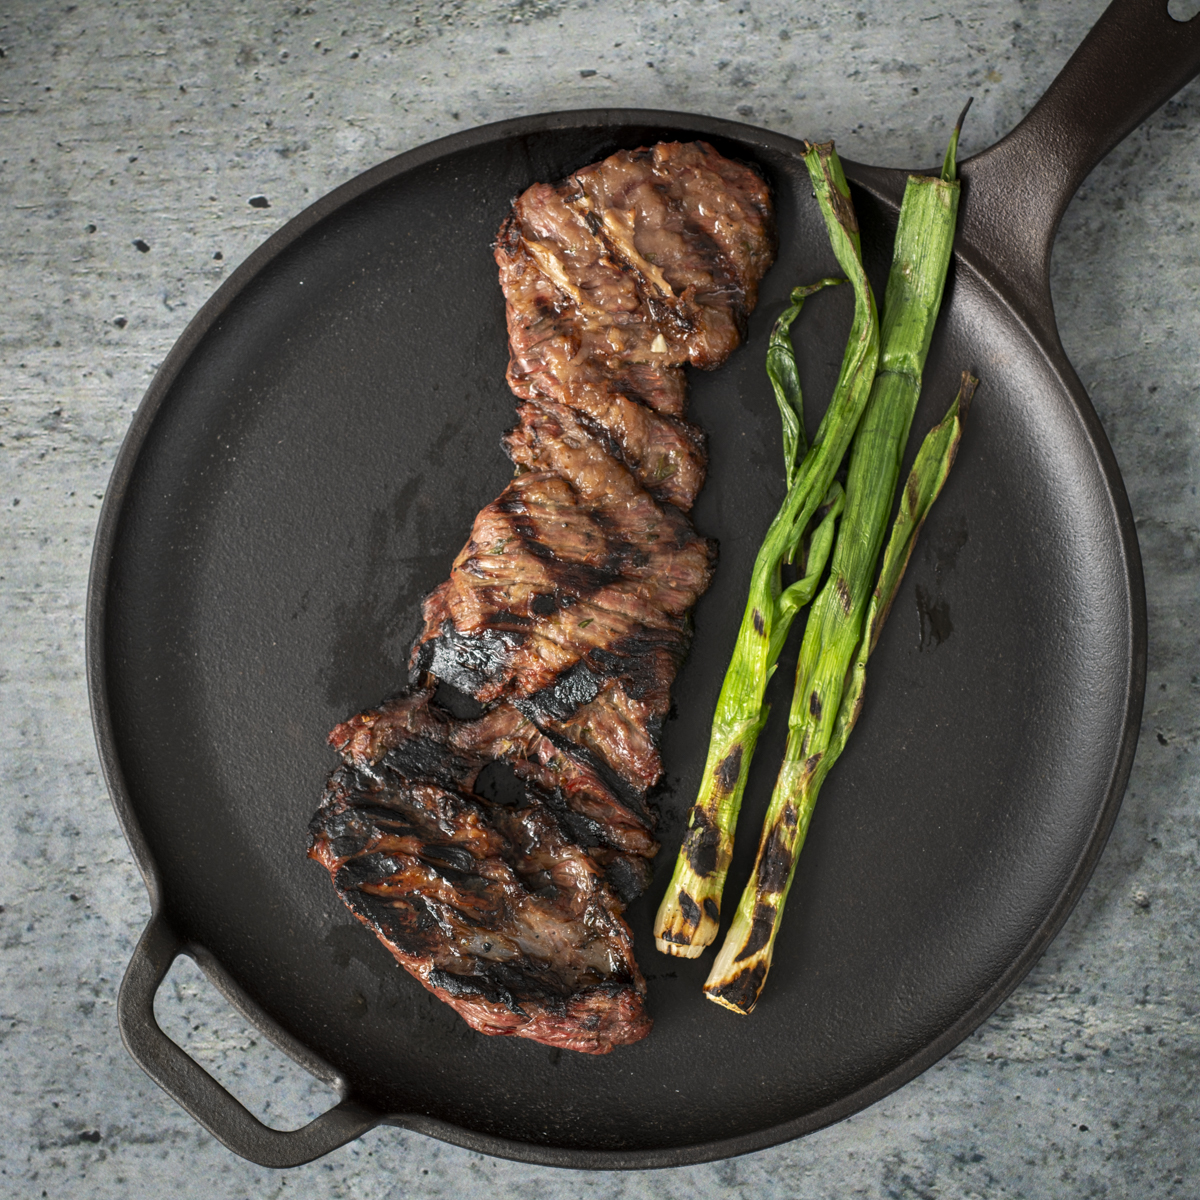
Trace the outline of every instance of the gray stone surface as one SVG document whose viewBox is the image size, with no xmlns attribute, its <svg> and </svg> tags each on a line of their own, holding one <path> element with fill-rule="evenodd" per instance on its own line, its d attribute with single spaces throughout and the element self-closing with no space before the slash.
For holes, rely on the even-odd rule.
<svg viewBox="0 0 1200 1200">
<path fill-rule="evenodd" d="M 323 192 L 392 154 L 454 130 L 531 111 L 622 103 L 732 116 L 797 135 L 833 136 L 848 156 L 895 166 L 931 162 L 966 94 L 978 97 L 963 145 L 968 155 L 1005 133 L 1034 102 L 1102 9 L 1102 0 L 798 4 L 775 0 L 577 2 L 554 0 L 331 5 L 8 1 L 0 13 L 0 237 L 4 257 L 0 445 L 0 805 L 10 848 L 0 888 L 0 1086 L 8 1103 L 0 1138 L 0 1196 L 74 1198 L 169 1194 L 184 1197 L 680 1196 L 1193 1197 L 1200 1194 L 1197 985 L 1200 742 L 1198 657 L 1200 408 L 1200 84 L 1191 85 L 1098 167 L 1068 211 L 1054 252 L 1053 287 L 1064 342 L 1109 432 L 1138 518 L 1149 603 L 1150 660 L 1143 732 L 1123 813 L 1088 891 L 1049 952 L 989 1022 L 923 1077 L 853 1119 L 801 1141 L 716 1165 L 623 1175 L 556 1171 L 491 1160 L 393 1129 L 380 1129 L 314 1165 L 274 1174 L 234 1158 L 144 1078 L 122 1050 L 114 1023 L 115 990 L 149 906 L 98 775 L 83 678 L 83 596 L 96 517 L 116 450 L 150 376 L 198 306 L 250 249 Z M 229 1012 L 190 963 L 180 962 L 158 1000 L 163 1025 L 270 1122 L 293 1127 L 326 1106 L 329 1096 Z"/>
</svg>

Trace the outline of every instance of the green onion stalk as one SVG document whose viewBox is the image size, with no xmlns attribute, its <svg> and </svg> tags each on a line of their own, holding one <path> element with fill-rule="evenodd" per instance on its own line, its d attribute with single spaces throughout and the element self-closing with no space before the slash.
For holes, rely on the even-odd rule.
<svg viewBox="0 0 1200 1200">
<path fill-rule="evenodd" d="M 961 439 L 962 427 L 979 381 L 968 372 L 963 372 L 958 393 L 943 420 L 930 431 L 920 448 L 901 497 L 901 503 L 884 556 L 883 565 L 868 609 L 864 631 L 850 672 L 835 728 L 825 757 L 830 767 L 840 754 L 861 711 L 865 689 L 866 661 L 874 650 L 928 511 L 940 493 L 955 459 Z"/>
<path fill-rule="evenodd" d="M 776 324 L 768 352 L 768 371 L 783 421 L 787 494 L 757 554 L 742 622 L 718 701 L 700 790 L 689 813 L 683 843 L 655 924 L 656 946 L 666 954 L 696 958 L 717 935 L 722 895 L 740 804 L 757 739 L 768 715 L 763 695 L 796 613 L 810 601 L 825 568 L 844 497 L 834 478 L 869 398 L 879 354 L 879 328 L 874 298 L 862 264 L 859 233 L 846 180 L 832 143 L 807 146 L 805 159 L 836 258 L 855 291 L 855 314 L 837 385 L 811 447 L 805 451 L 802 401 L 789 330 L 807 295 L 838 280 L 828 279 L 792 292 L 792 303 Z M 784 589 L 781 567 L 804 555 L 803 577 Z"/>
<path fill-rule="evenodd" d="M 903 455 L 921 387 L 921 377 L 941 301 L 952 247 L 960 189 L 955 164 L 958 130 L 956 126 L 940 177 L 909 176 L 902 205 L 884 305 L 879 370 L 851 449 L 844 509 L 828 579 L 811 607 L 801 648 L 784 759 L 773 791 L 752 874 L 704 989 L 709 998 L 737 1012 L 749 1013 L 756 1004 L 769 969 L 783 908 L 821 783 L 841 751 L 861 704 L 865 671 L 854 670 L 870 649 L 862 649 L 876 568 L 894 498 Z M 882 621 L 900 581 L 881 574 L 874 606 Z M 964 399 L 959 398 L 946 419 L 955 428 Z M 924 480 L 915 473 L 905 487 L 921 494 Z M 936 476 L 927 453 L 921 467 Z"/>
</svg>

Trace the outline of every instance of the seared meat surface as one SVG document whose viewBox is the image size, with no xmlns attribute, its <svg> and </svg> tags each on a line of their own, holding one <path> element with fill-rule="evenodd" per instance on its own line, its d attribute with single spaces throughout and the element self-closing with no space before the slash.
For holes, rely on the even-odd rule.
<svg viewBox="0 0 1200 1200">
<path fill-rule="evenodd" d="M 687 614 L 712 577 L 713 551 L 685 518 L 704 478 L 703 439 L 684 419 L 683 363 L 715 368 L 738 343 L 774 249 L 768 192 L 758 175 L 699 142 L 625 151 L 577 172 L 559 184 L 536 184 L 519 197 L 501 229 L 495 252 L 505 297 L 510 346 L 509 383 L 524 403 L 504 444 L 519 473 L 507 492 L 482 512 L 448 579 L 425 601 L 425 625 L 412 654 L 414 677 L 428 670 L 485 703 L 507 698 L 540 723 L 599 754 L 634 786 L 649 788 L 662 772 L 654 742 L 669 707 L 668 689 L 688 646 Z M 582 705 L 590 705 L 599 724 L 570 720 Z M 558 487 L 533 479 L 522 471 L 556 478 Z M 621 713 L 611 713 L 601 694 L 613 697 Z M 634 742 L 643 750 L 631 760 L 623 751 Z"/>
<path fill-rule="evenodd" d="M 645 710 L 646 721 L 663 720 L 669 708 L 669 688 L 688 646 L 690 608 L 710 583 L 714 552 L 675 505 L 658 503 L 636 483 L 631 473 L 574 423 L 568 411 L 556 416 L 533 404 L 523 404 L 520 425 L 507 438 L 513 460 L 532 470 L 516 477 L 501 496 L 479 513 L 470 539 L 453 564 L 451 575 L 424 602 L 425 628 L 414 650 L 413 668 L 443 679 L 483 703 L 509 698 L 538 723 L 563 721 L 614 681 Z M 605 756 L 609 766 L 643 791 L 657 780 L 659 767 L 640 768 L 618 756 Z"/>
<path fill-rule="evenodd" d="M 517 474 L 501 495 L 480 512 L 447 580 L 428 595 L 411 659 L 411 691 L 336 727 L 329 739 L 343 757 L 311 826 L 310 855 L 327 867 L 343 900 L 414 976 L 477 1028 L 596 1054 L 643 1037 L 651 1027 L 622 906 L 647 886 L 656 844 L 645 795 L 661 776 L 658 736 L 690 637 L 690 609 L 711 580 L 716 548 L 697 534 L 687 516 L 705 476 L 704 435 L 685 420 L 684 364 L 716 368 L 739 343 L 775 246 L 768 191 L 754 170 L 726 159 L 702 142 L 620 152 L 555 184 L 536 183 L 515 201 L 495 244 L 510 341 L 509 385 L 520 400 L 517 423 L 503 441 Z M 434 700 L 439 679 L 484 707 L 473 720 L 454 718 Z"/>
<path fill-rule="evenodd" d="M 346 763 L 334 772 L 311 828 L 311 855 L 327 868 L 342 899 L 360 920 L 372 928 L 404 967 L 481 1032 L 529 1036 L 553 1046 L 598 1054 L 645 1036 L 651 1024 L 643 1008 L 645 984 L 633 956 L 630 932 L 621 917 L 620 889 L 645 886 L 646 854 L 654 845 L 646 820 L 625 807 L 579 764 L 562 760 L 529 723 L 509 708 L 472 723 L 457 722 L 431 705 L 426 690 L 337 727 Z M 482 770 L 507 759 L 518 768 L 506 793 L 489 800 L 479 779 Z"/>
<path fill-rule="evenodd" d="M 519 198 L 501 229 L 495 253 L 506 301 L 511 357 L 508 376 L 513 391 L 524 400 L 555 402 L 576 409 L 580 423 L 603 431 L 616 455 L 651 493 L 687 511 L 703 482 L 704 456 L 699 433 L 682 421 L 686 391 L 680 364 L 717 367 L 737 345 L 775 246 L 766 186 L 751 169 L 722 158 L 702 142 L 623 152 L 581 170 L 557 185 L 535 184 Z"/>
<path fill-rule="evenodd" d="M 592 854 L 606 864 L 612 851 L 648 858 L 656 853 L 652 817 L 635 793 L 618 794 L 584 755 L 563 753 L 537 726 L 512 706 L 499 704 L 475 720 L 456 719 L 433 702 L 434 689 L 424 688 L 399 696 L 336 727 L 329 738 L 348 766 L 370 772 L 390 753 L 393 768 L 402 769 L 408 776 L 473 788 L 481 770 L 492 763 L 506 763 L 517 778 L 536 786 L 584 846 L 607 848 Z"/>
</svg>

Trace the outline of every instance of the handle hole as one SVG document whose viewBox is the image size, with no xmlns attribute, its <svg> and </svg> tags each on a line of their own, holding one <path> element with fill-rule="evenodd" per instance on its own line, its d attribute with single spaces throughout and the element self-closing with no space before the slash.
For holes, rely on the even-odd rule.
<svg viewBox="0 0 1200 1200">
<path fill-rule="evenodd" d="M 242 1017 L 212 985 L 191 958 L 179 956 L 155 996 L 154 1015 L 164 1033 L 198 1063 L 264 1124 L 284 1132 L 300 1128 L 339 1102 L 341 1098 L 333 1087 L 309 1074 Z"/>
<path fill-rule="evenodd" d="M 1182 23 L 1189 22 L 1200 13 L 1200 0 L 1169 0 L 1167 7 L 1168 14 L 1176 21 Z"/>
</svg>

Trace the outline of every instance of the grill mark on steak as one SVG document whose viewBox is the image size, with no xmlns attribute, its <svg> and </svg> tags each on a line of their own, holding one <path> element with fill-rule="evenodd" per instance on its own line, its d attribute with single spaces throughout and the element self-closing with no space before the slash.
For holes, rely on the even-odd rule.
<svg viewBox="0 0 1200 1200">
<path fill-rule="evenodd" d="M 312 856 L 329 870 L 340 896 L 357 918 L 376 932 L 398 962 L 480 1031 L 533 1037 L 547 1044 L 596 1054 L 641 1038 L 651 1027 L 644 1008 L 645 983 L 633 957 L 631 935 L 620 915 L 621 903 L 596 863 L 560 826 L 551 807 L 532 785 L 523 803 L 514 808 L 495 805 L 469 792 L 411 780 L 385 756 L 376 771 L 341 766 L 330 779 L 323 803 L 311 826 Z"/>
<path fill-rule="evenodd" d="M 342 757 L 310 827 L 310 856 L 326 866 L 343 900 L 413 976 L 478 1030 L 593 1053 L 641 1039 L 651 1027 L 622 907 L 647 887 L 658 846 L 646 795 L 663 773 L 657 741 L 670 704 L 669 687 L 691 641 L 690 609 L 711 580 L 716 547 L 696 533 L 687 515 L 704 480 L 704 434 L 685 420 L 684 363 L 712 369 L 737 346 L 775 247 L 769 196 L 757 174 L 697 141 L 621 152 L 556 184 L 536 183 L 515 201 L 494 247 L 509 330 L 508 382 L 521 403 L 503 443 L 517 474 L 499 497 L 480 511 L 447 579 L 423 603 L 424 628 L 411 649 L 410 690 L 337 726 L 328 739 Z M 454 716 L 434 698 L 440 683 L 459 692 L 471 715 Z"/>
<path fill-rule="evenodd" d="M 470 540 L 453 563 L 450 579 L 425 600 L 425 627 L 414 648 L 411 668 L 446 678 L 485 704 L 504 698 L 533 701 L 523 712 L 537 712 L 539 693 L 549 700 L 549 712 L 564 718 L 563 700 L 578 695 L 577 703 L 593 699 L 601 684 L 577 673 L 581 660 L 598 682 L 618 677 L 632 696 L 652 698 L 652 711 L 666 714 L 670 684 L 687 649 L 689 630 L 686 615 L 711 578 L 715 552 L 674 505 L 657 503 L 567 412 L 554 413 L 526 403 L 520 409 L 521 423 L 506 439 L 515 462 L 532 469 L 512 481 L 501 496 L 478 514 Z"/>
<path fill-rule="evenodd" d="M 427 688 L 394 698 L 376 709 L 361 713 L 335 728 L 328 738 L 347 765 L 369 772 L 386 758 L 404 777 L 428 780 L 445 786 L 474 788 L 480 771 L 493 762 L 506 762 L 523 781 L 531 782 L 549 794 L 560 793 L 569 810 L 604 827 L 602 843 L 614 849 L 651 857 L 658 851 L 652 833 L 654 821 L 636 794 L 618 784 L 587 754 L 567 753 L 552 733 L 547 734 L 511 705 L 498 705 L 475 720 L 457 720 L 433 702 L 433 689 Z"/>
</svg>

